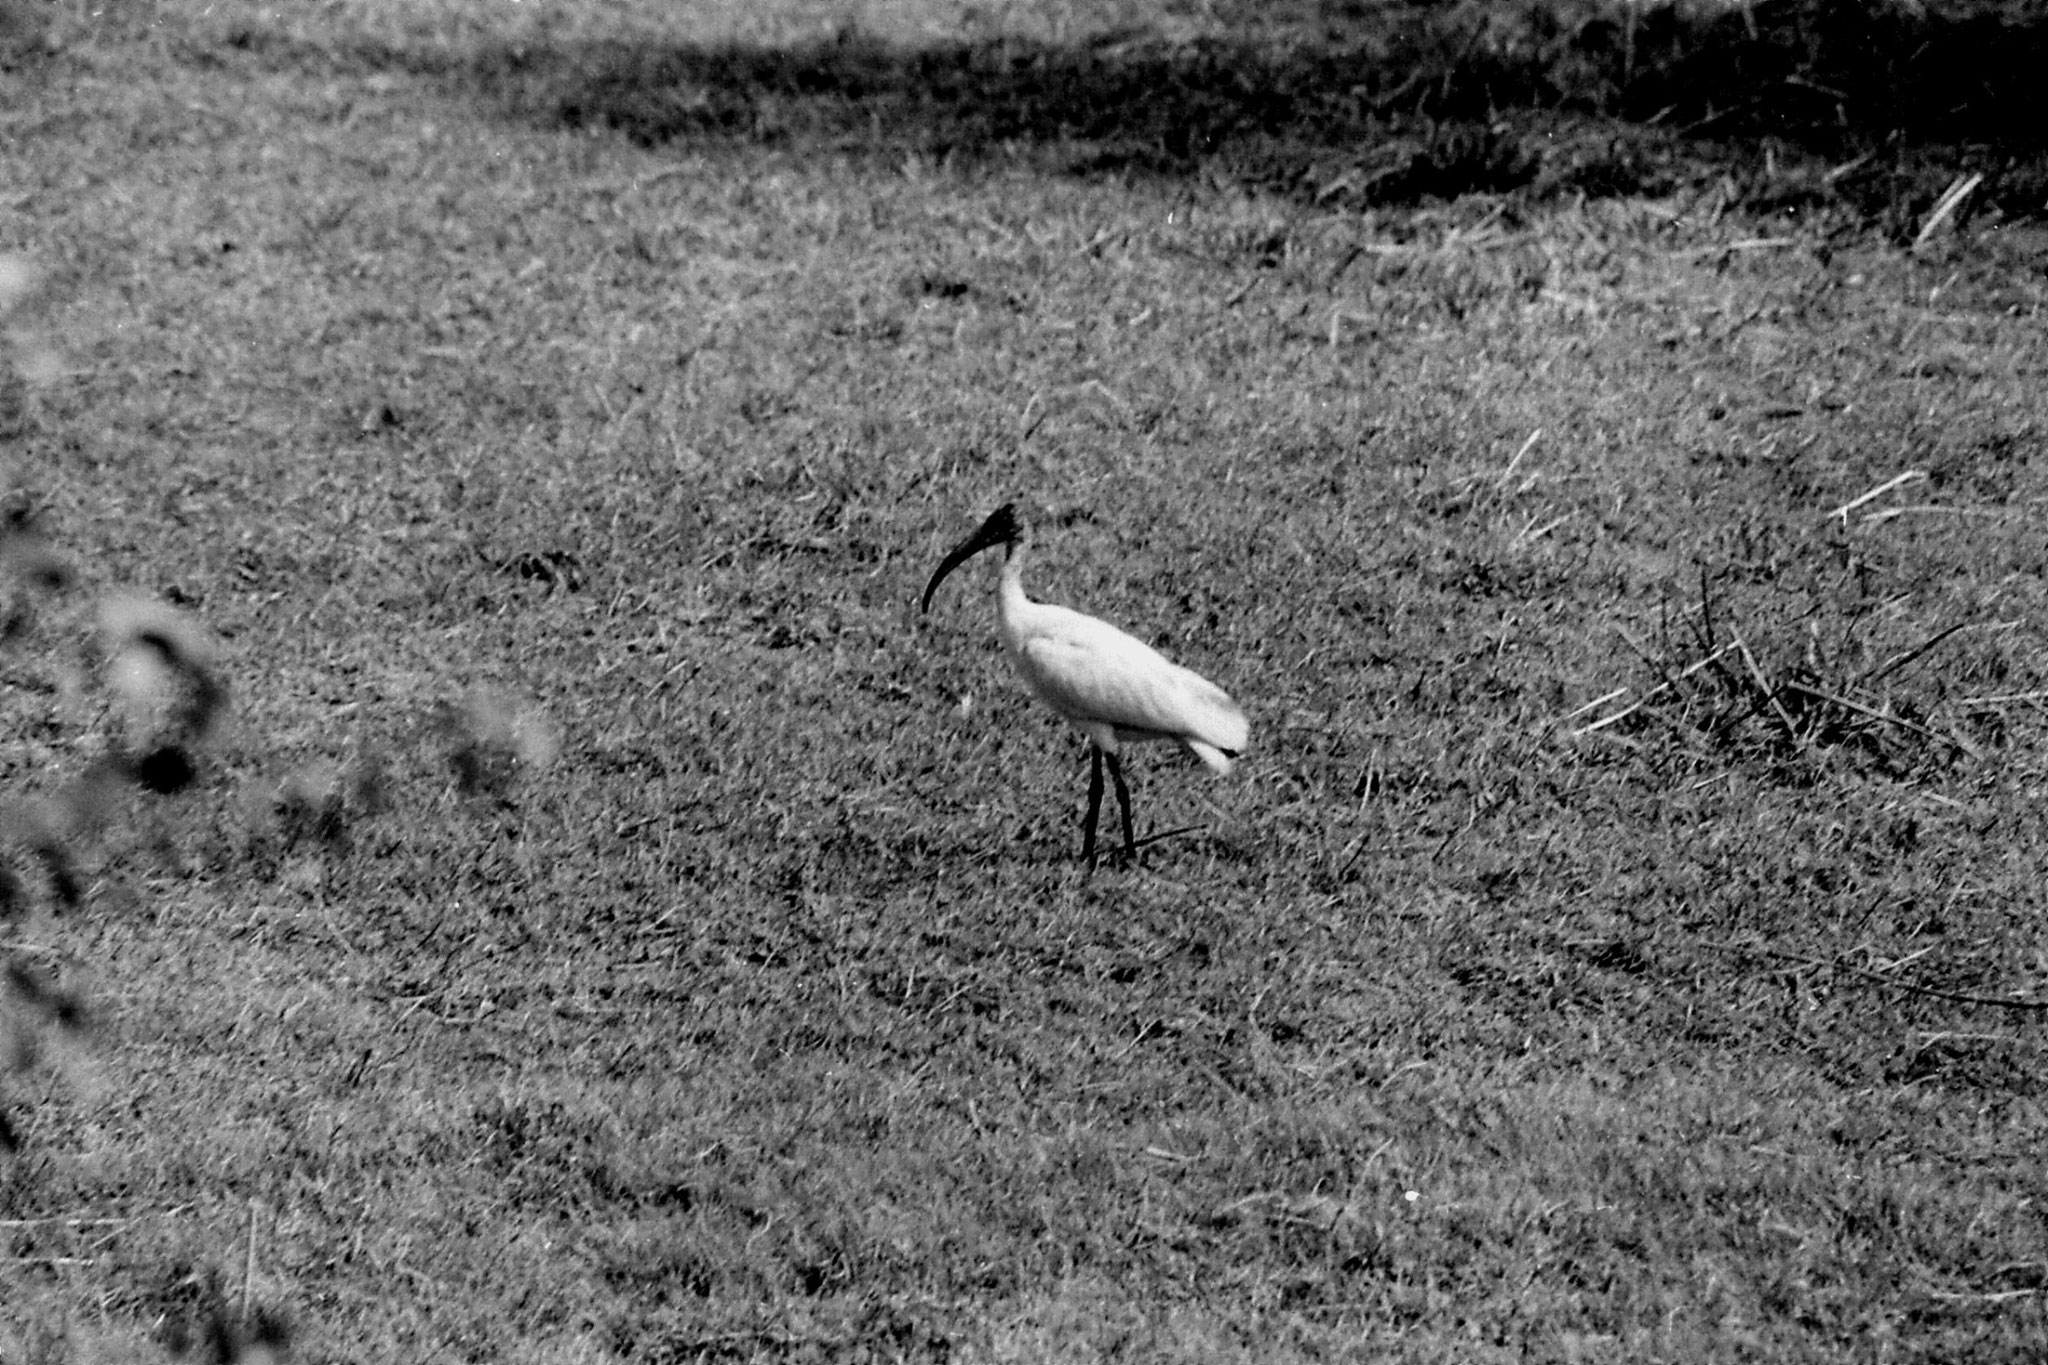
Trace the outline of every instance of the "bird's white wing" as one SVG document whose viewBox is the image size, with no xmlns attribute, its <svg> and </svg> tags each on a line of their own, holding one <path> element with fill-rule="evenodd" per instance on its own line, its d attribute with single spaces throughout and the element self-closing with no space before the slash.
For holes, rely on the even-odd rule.
<svg viewBox="0 0 2048 1365">
<path fill-rule="evenodd" d="M 1099 620 L 1067 609 L 1032 603 L 1033 611 L 1016 649 L 1018 665 L 1028 686 L 1046 704 L 1077 726 L 1107 725 L 1123 739 L 1168 739 L 1190 744 L 1213 767 L 1228 762 L 1201 751 L 1205 748 L 1230 754 L 1245 747 L 1249 728 L 1243 712 L 1220 687 L 1170 661 L 1134 637 Z"/>
</svg>

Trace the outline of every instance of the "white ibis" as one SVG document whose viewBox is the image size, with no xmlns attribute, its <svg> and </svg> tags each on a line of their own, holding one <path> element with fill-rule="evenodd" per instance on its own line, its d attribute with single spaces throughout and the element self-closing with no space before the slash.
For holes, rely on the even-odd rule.
<svg viewBox="0 0 2048 1365">
<path fill-rule="evenodd" d="M 1244 713 L 1222 689 L 1108 623 L 1064 607 L 1030 601 L 1022 586 L 1022 569 L 1030 546 L 1029 531 L 1012 504 L 1005 504 L 944 558 L 924 590 L 922 609 L 927 612 L 938 585 L 965 560 L 986 549 L 1003 546 L 1006 556 L 998 592 L 998 630 L 1029 692 L 1087 737 L 1091 745 L 1091 770 L 1083 856 L 1091 870 L 1096 865 L 1095 840 L 1103 788 L 1102 769 L 1106 761 L 1120 805 L 1126 855 L 1136 854 L 1129 794 L 1121 771 L 1120 746 L 1123 742 L 1170 741 L 1182 745 L 1218 774 L 1227 774 L 1248 740 L 1248 724 Z"/>
</svg>

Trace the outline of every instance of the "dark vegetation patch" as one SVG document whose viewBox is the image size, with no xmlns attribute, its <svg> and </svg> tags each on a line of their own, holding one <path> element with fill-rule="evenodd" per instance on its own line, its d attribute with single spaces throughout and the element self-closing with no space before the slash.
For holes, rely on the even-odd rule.
<svg viewBox="0 0 2048 1365">
<path fill-rule="evenodd" d="M 1927 210 L 1961 167 L 1985 175 L 1971 208 L 2030 218 L 2048 209 L 2048 136 L 2038 115 L 2037 74 L 2048 65 L 2048 14 L 2032 6 L 1940 8 L 1787 0 L 1744 6 L 1569 7 L 1354 4 L 1279 19 L 1259 9 L 1217 34 L 1180 41 L 1128 33 L 1064 44 L 1005 37 L 904 47 L 843 28 L 835 36 L 776 46 L 580 44 L 499 46 L 460 73 L 522 117 L 614 131 L 645 145 L 711 140 L 954 159 L 1041 152 L 1074 173 L 1179 176 L 1212 171 L 1326 205 L 1404 205 L 1471 194 L 1654 196 L 1732 176 L 1732 202 L 1771 212 L 1839 211 L 1900 226 Z"/>
</svg>

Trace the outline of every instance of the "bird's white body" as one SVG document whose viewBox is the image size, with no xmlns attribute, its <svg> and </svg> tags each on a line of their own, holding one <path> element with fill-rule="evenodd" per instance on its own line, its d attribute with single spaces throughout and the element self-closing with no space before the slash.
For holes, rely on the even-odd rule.
<svg viewBox="0 0 2048 1365">
<path fill-rule="evenodd" d="M 1107 622 L 1064 607 L 1030 601 L 1022 586 L 1023 551 L 1015 548 L 1003 566 L 998 602 L 1000 636 L 1031 693 L 1108 754 L 1117 754 L 1122 742 L 1171 741 L 1183 745 L 1219 775 L 1230 772 L 1233 755 L 1248 743 L 1248 723 L 1243 712 L 1222 689 Z"/>
<path fill-rule="evenodd" d="M 1128 789 L 1121 769 L 1120 750 L 1125 742 L 1170 741 L 1185 747 L 1218 774 L 1227 773 L 1249 737 L 1246 716 L 1223 690 L 1112 625 L 1067 608 L 1030 601 L 1023 590 L 1022 573 L 1029 546 L 1029 533 L 1012 505 L 1004 505 L 945 557 L 924 588 L 922 610 L 929 611 L 935 589 L 962 562 L 983 550 L 1001 547 L 1006 554 L 998 591 L 999 633 L 1029 691 L 1089 739 L 1091 746 L 1089 801 L 1084 821 L 1083 859 L 1093 868 L 1105 766 L 1116 789 L 1125 854 L 1135 859 L 1137 848 Z"/>
</svg>

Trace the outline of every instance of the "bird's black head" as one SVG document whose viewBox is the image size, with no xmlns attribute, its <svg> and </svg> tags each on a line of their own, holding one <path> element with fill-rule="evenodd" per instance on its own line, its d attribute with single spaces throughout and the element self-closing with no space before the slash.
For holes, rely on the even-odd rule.
<svg viewBox="0 0 2048 1365">
<path fill-rule="evenodd" d="M 975 532 L 948 553 L 929 581 L 922 597 L 922 610 L 928 612 L 933 595 L 940 583 L 961 563 L 976 554 L 999 545 L 1007 547 L 1019 544 L 1025 537 L 1025 529 L 1013 503 L 1006 503 L 989 516 Z"/>
<path fill-rule="evenodd" d="M 989 515 L 972 539 L 989 544 L 1013 544 L 1022 538 L 1024 531 L 1023 523 L 1019 517 L 1014 503 L 1005 503 Z"/>
</svg>

